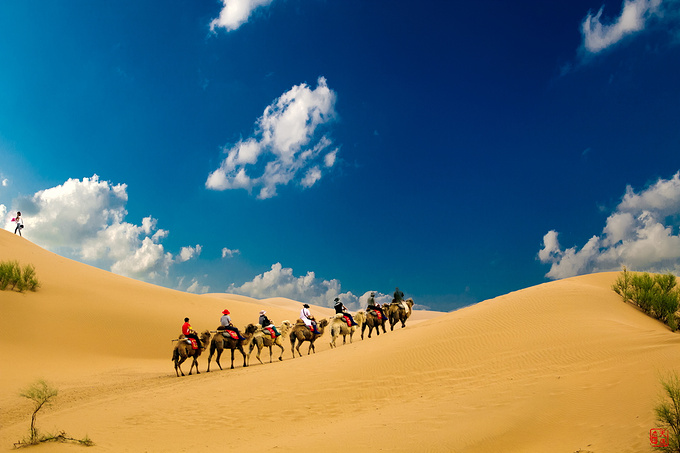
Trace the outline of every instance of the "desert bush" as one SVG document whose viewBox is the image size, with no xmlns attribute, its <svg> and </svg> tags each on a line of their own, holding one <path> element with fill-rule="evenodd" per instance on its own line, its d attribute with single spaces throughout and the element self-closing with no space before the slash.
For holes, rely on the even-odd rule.
<svg viewBox="0 0 680 453">
<path fill-rule="evenodd" d="M 655 408 L 656 418 L 659 423 L 661 428 L 667 429 L 668 433 L 668 446 L 658 447 L 658 451 L 662 451 L 666 453 L 675 452 L 680 452 L 680 380 L 675 372 L 667 378 L 660 380 L 664 391 L 664 399 Z"/>
<path fill-rule="evenodd" d="M 40 442 L 36 423 L 37 414 L 43 407 L 51 405 L 52 400 L 58 395 L 58 390 L 49 386 L 44 380 L 39 380 L 20 393 L 21 396 L 31 400 L 34 402 L 34 410 L 31 417 L 30 436 L 28 440 L 28 444 L 36 444 Z"/>
<path fill-rule="evenodd" d="M 21 278 L 21 281 L 24 288 L 28 290 L 35 291 L 40 285 L 37 279 L 34 266 L 29 264 L 29 265 L 24 266 Z"/>
<path fill-rule="evenodd" d="M 670 273 L 665 274 L 631 273 L 624 267 L 622 272 L 617 279 L 612 288 L 623 300 L 634 304 L 647 314 L 660 320 L 665 323 L 675 332 L 678 328 L 678 323 L 676 317 L 676 313 L 678 309 L 680 294 L 677 287 L 677 277 Z"/>
<path fill-rule="evenodd" d="M 630 293 L 632 288 L 631 285 L 631 274 L 624 265 L 622 271 L 618 277 L 612 288 L 615 292 L 621 296 L 624 302 L 630 302 L 632 298 Z"/>
<path fill-rule="evenodd" d="M 5 289 L 17 290 L 21 292 L 28 290 L 34 291 L 41 286 L 36 275 L 34 266 L 29 264 L 21 268 L 20 264 L 16 261 L 4 261 L 0 263 L 0 290 L 7 290 Z"/>
<path fill-rule="evenodd" d="M 87 446 L 95 445 L 87 436 L 82 439 L 75 439 L 67 436 L 63 431 L 57 434 L 39 434 L 36 424 L 37 414 L 41 409 L 50 405 L 58 394 L 58 390 L 52 387 L 43 380 L 38 380 L 19 394 L 21 396 L 31 400 L 34 404 L 34 409 L 31 418 L 31 423 L 29 432 L 29 436 L 14 444 L 15 448 L 28 447 L 26 446 L 37 445 L 44 442 L 75 442 Z"/>
</svg>

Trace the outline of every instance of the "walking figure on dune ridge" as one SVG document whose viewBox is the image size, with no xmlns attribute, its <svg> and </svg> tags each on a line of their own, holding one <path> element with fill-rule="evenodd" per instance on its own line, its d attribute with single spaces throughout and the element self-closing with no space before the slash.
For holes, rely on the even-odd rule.
<svg viewBox="0 0 680 453">
<path fill-rule="evenodd" d="M 24 227 L 23 220 L 21 216 L 21 212 L 19 211 L 18 211 L 15 218 L 11 219 L 13 220 L 11 221 L 16 223 L 16 227 L 14 233 L 14 234 L 18 234 L 17 233 L 21 236 L 22 236 L 21 231 Z"/>
</svg>

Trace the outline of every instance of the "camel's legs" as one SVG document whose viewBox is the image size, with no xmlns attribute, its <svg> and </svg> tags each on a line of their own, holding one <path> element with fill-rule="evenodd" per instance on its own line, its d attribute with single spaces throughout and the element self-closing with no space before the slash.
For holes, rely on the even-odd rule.
<svg viewBox="0 0 680 453">
<path fill-rule="evenodd" d="M 247 367 L 248 366 L 246 362 L 246 356 L 245 352 L 240 344 L 238 348 L 241 353 L 242 353 L 243 357 L 243 367 Z M 259 352 L 258 350 L 258 354 L 259 356 Z"/>
<path fill-rule="evenodd" d="M 215 360 L 221 371 L 223 368 L 221 367 L 220 358 L 223 351 L 222 349 L 217 349 L 217 353 L 216 358 Z"/>
<path fill-rule="evenodd" d="M 186 359 L 186 357 L 182 357 L 179 361 L 176 361 L 175 366 L 176 373 L 178 369 L 182 376 L 186 376 L 185 375 L 181 369 L 181 365 Z M 179 373 L 177 376 L 179 377 Z"/>
<path fill-rule="evenodd" d="M 190 368 L 189 375 L 193 374 L 192 373 L 193 368 L 195 367 L 196 371 L 196 374 L 200 374 L 198 367 L 198 364 L 197 357 L 193 357 L 193 359 L 192 364 Z"/>
<path fill-rule="evenodd" d="M 278 360 L 280 361 L 284 360 L 282 358 L 284 351 L 284 347 L 281 345 L 277 343 L 275 344 L 281 349 L 280 354 Z M 271 360 L 271 357 L 270 358 Z"/>
</svg>

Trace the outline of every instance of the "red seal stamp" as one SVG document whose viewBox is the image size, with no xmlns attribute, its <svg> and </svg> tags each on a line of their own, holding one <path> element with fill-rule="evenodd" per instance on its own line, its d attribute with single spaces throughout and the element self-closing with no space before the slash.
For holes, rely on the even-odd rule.
<svg viewBox="0 0 680 453">
<path fill-rule="evenodd" d="M 650 443 L 652 447 L 669 447 L 669 438 L 668 429 L 654 428 L 650 430 Z"/>
</svg>

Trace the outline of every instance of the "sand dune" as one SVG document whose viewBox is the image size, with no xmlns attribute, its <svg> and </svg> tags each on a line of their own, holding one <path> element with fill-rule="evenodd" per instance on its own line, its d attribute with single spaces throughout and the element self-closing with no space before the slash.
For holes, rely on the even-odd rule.
<svg viewBox="0 0 680 453">
<path fill-rule="evenodd" d="M 0 313 L 5 329 L 0 341 L 0 450 L 7 450 L 27 433 L 31 408 L 17 393 L 37 378 L 44 378 L 61 391 L 55 405 L 39 415 L 38 426 L 45 431 L 63 430 L 75 437 L 89 436 L 97 445 L 87 451 L 130 452 L 173 452 L 221 449 L 295 451 L 306 448 L 319 451 L 572 452 L 582 449 L 597 452 L 651 452 L 648 436 L 655 424 L 653 408 L 660 394 L 659 377 L 677 368 L 680 336 L 626 304 L 610 289 L 616 273 L 593 274 L 532 287 L 446 314 L 424 312 L 406 328 L 330 350 L 328 333 L 318 341 L 317 354 L 293 359 L 287 344 L 283 362 L 241 368 L 238 357 L 236 369 L 205 373 L 207 352 L 199 359 L 201 374 L 177 379 L 170 360 L 172 341 L 178 334 L 182 319 L 187 315 L 196 329 L 214 329 L 225 306 L 239 327 L 254 321 L 263 307 L 276 322 L 297 319 L 301 303 L 280 298 L 261 300 L 223 294 L 193 295 L 138 282 L 59 257 L 5 231 L 0 231 L 0 260 L 15 259 L 34 265 L 43 288 L 34 293 L 0 292 Z M 41 451 L 81 451 L 82 447 L 72 445 L 40 446 Z M 329 308 L 311 307 L 318 317 L 330 315 Z"/>
</svg>

